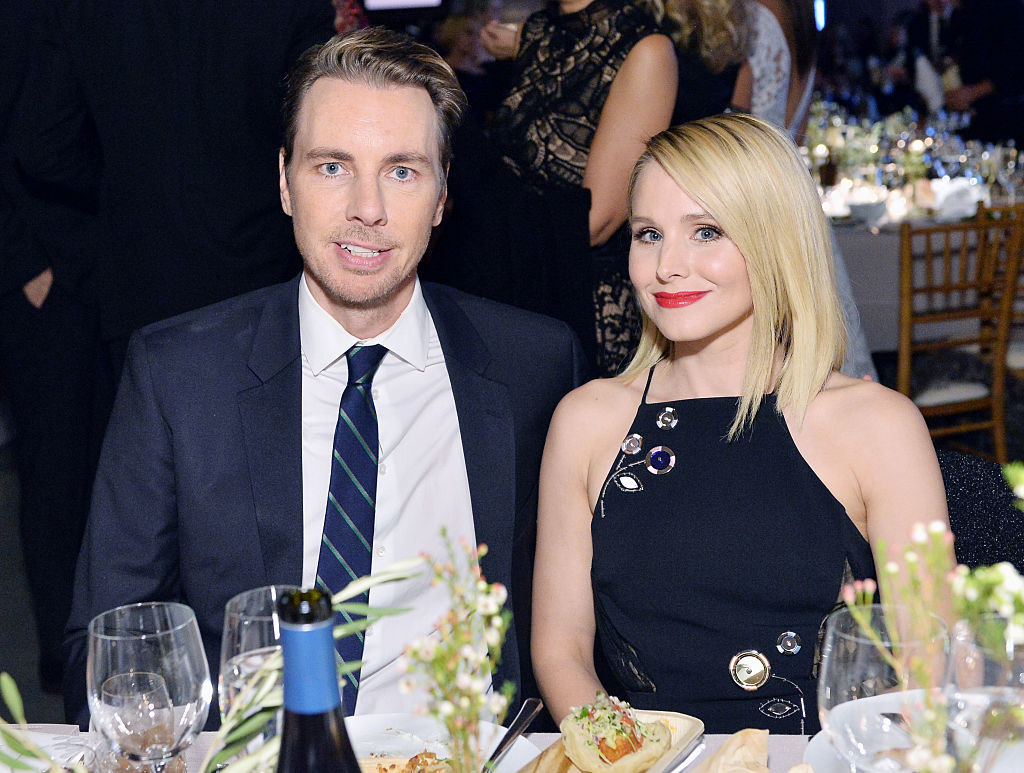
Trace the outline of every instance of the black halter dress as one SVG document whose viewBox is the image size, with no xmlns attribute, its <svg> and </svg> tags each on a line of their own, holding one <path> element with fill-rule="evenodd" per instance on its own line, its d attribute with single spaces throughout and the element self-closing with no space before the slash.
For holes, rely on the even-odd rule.
<svg viewBox="0 0 1024 773">
<path fill-rule="evenodd" d="M 638 708 L 681 711 L 702 719 L 709 733 L 730 733 L 746 727 L 762 727 L 776 733 L 812 733 L 818 730 L 815 672 L 820 630 L 825 616 L 835 607 L 843 582 L 875 575 L 870 548 L 843 508 L 799 454 L 772 394 L 765 398 L 751 427 L 731 442 L 724 440 L 736 412 L 737 397 L 709 398 L 647 403 L 653 367 L 635 418 L 601 492 L 592 520 L 593 549 L 592 578 L 600 648 L 616 681 L 606 687 Z"/>
</svg>

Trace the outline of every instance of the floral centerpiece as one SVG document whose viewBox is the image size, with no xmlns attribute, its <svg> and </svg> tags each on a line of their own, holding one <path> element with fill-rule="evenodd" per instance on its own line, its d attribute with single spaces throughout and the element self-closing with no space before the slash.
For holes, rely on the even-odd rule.
<svg viewBox="0 0 1024 773">
<path fill-rule="evenodd" d="M 480 720 L 482 716 L 494 717 L 495 723 L 501 724 L 515 688 L 509 681 L 493 691 L 491 682 L 511 616 L 503 607 L 508 593 L 501 583 L 488 584 L 481 573 L 479 559 L 486 555 L 487 548 L 484 544 L 475 549 L 462 540 L 460 557 L 448 544 L 448 562 L 432 562 L 433 583 L 447 585 L 451 602 L 449 612 L 436 623 L 437 635 L 418 639 L 407 646 L 405 653 L 406 675 L 400 685 L 404 692 L 412 692 L 419 682 L 425 686 L 429 697 L 425 711 L 438 719 L 448 732 L 451 746 L 450 766 L 457 773 L 478 773 L 483 767 Z"/>
</svg>

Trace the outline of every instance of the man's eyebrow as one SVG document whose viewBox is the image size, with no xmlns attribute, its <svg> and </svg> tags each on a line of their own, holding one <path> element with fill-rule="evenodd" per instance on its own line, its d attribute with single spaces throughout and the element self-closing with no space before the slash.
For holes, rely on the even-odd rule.
<svg viewBox="0 0 1024 773">
<path fill-rule="evenodd" d="M 343 150 L 324 147 L 312 148 L 305 154 L 305 158 L 310 161 L 352 161 L 353 157 L 351 153 Z"/>
<path fill-rule="evenodd" d="M 400 151 L 387 155 L 384 160 L 384 165 L 399 164 L 417 164 L 429 167 L 433 165 L 432 159 L 428 156 L 421 153 L 409 151 Z"/>
</svg>

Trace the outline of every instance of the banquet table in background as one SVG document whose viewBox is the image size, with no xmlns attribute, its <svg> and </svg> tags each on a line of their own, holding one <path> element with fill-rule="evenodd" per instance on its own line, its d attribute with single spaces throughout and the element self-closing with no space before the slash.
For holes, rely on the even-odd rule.
<svg viewBox="0 0 1024 773">
<path fill-rule="evenodd" d="M 843 255 L 868 346 L 870 351 L 895 351 L 897 347 L 899 310 L 899 263 L 900 235 L 897 229 L 886 229 L 873 232 L 863 225 L 835 226 L 836 241 Z"/>
</svg>

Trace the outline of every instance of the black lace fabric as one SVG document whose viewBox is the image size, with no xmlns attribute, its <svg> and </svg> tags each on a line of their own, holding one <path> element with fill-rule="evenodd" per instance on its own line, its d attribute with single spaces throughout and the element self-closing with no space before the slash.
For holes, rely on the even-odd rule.
<svg viewBox="0 0 1024 773">
<path fill-rule="evenodd" d="M 593 0 L 584 10 L 561 15 L 555 2 L 529 17 L 523 26 L 515 85 L 504 100 L 492 126 L 492 137 L 506 164 L 530 187 L 541 190 L 582 185 L 589 151 L 610 86 L 632 48 L 641 39 L 660 30 L 646 11 L 620 0 Z M 638 337 L 637 315 L 632 308 L 631 289 L 625 276 L 626 252 L 620 250 L 612 257 L 605 248 L 592 255 L 596 337 L 599 345 L 598 364 L 601 374 L 609 374 L 629 355 Z M 629 243 L 615 238 L 617 247 Z"/>
</svg>

